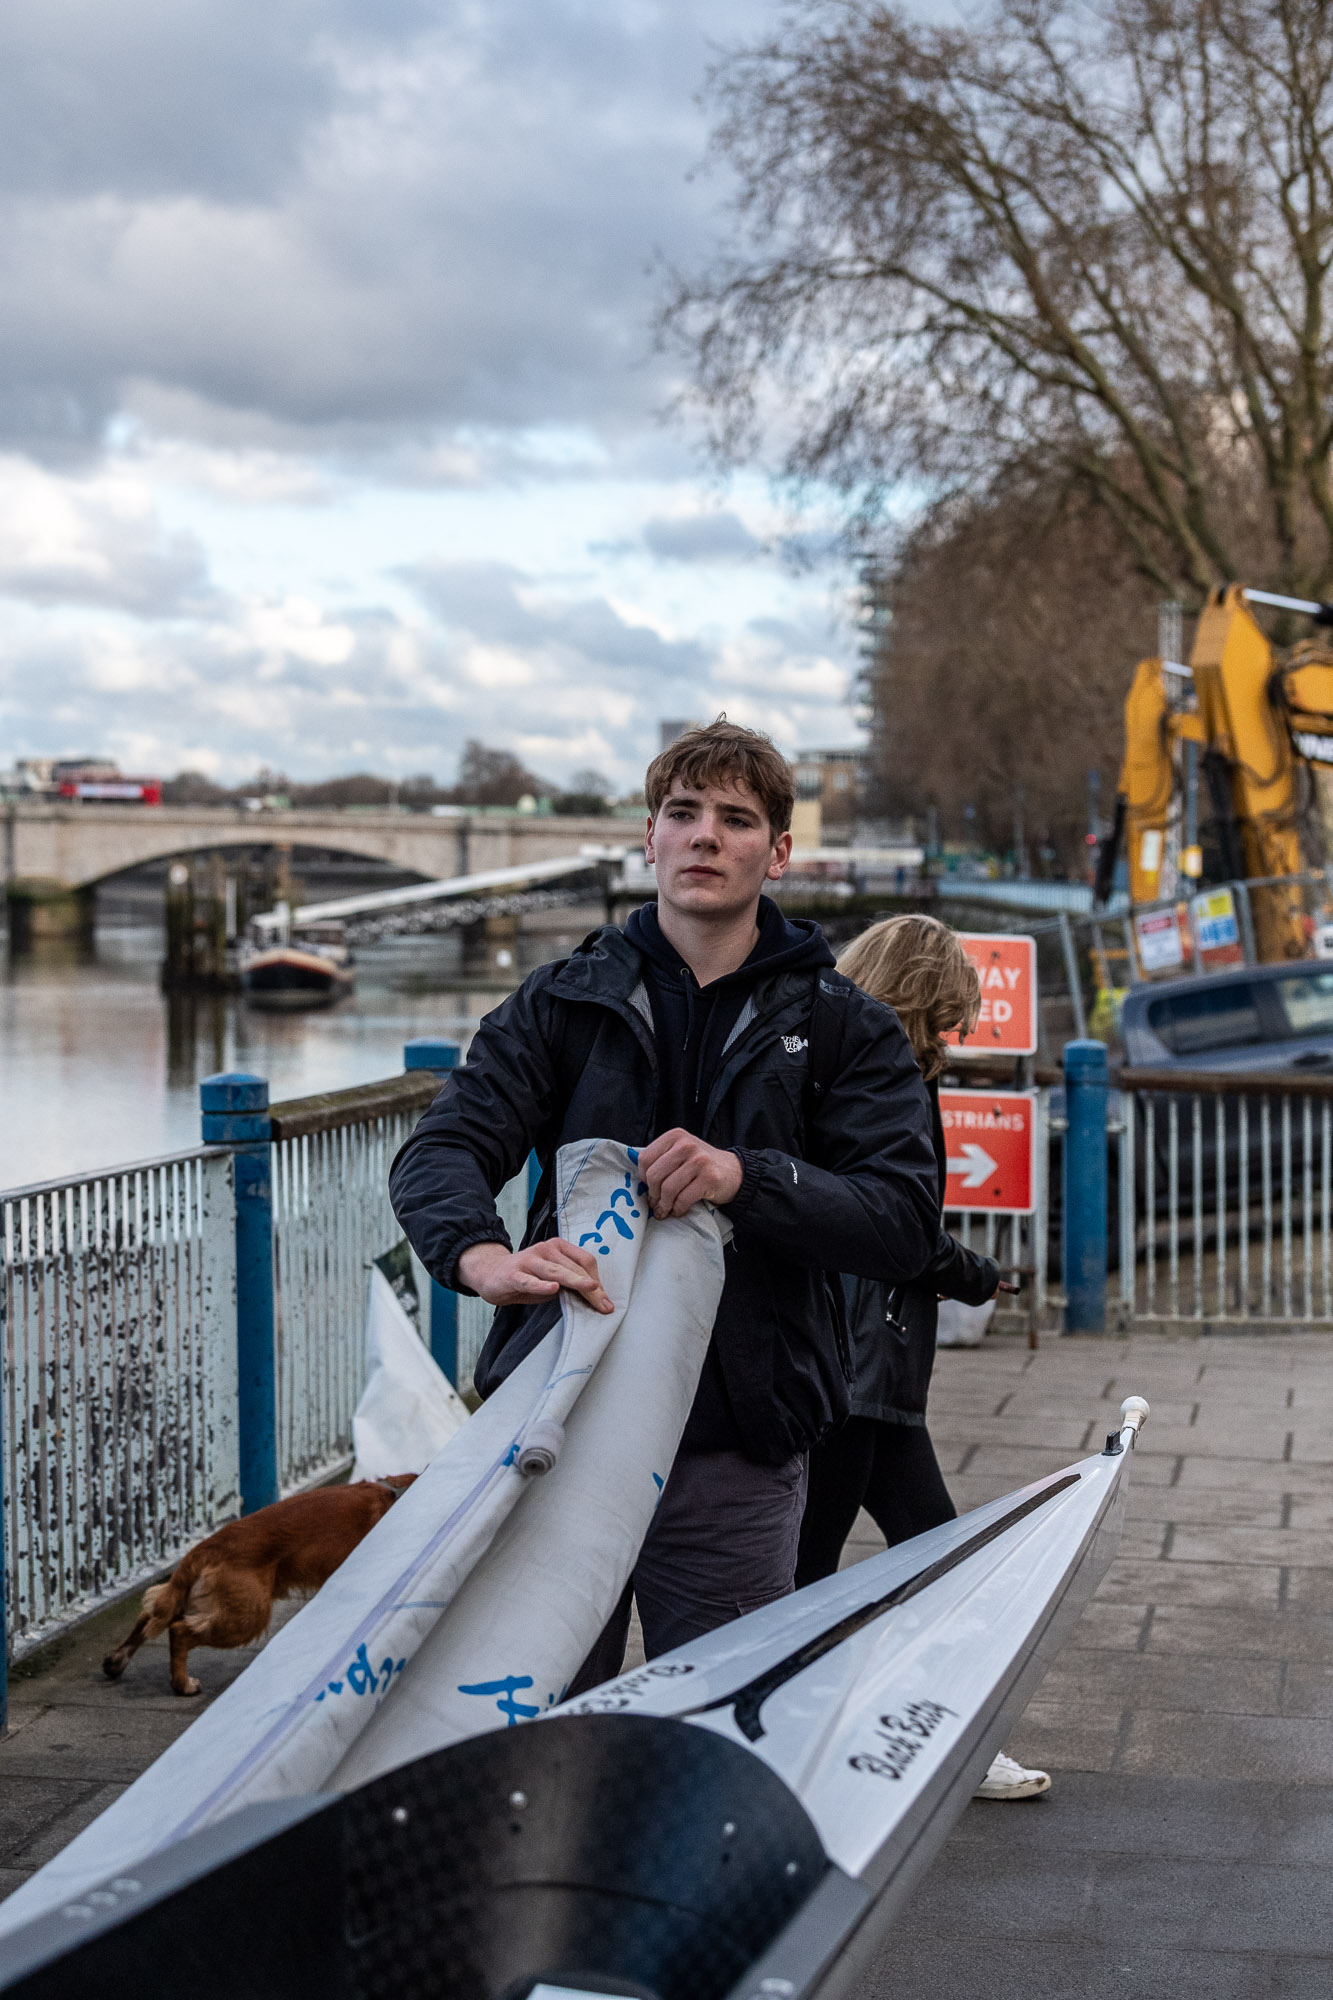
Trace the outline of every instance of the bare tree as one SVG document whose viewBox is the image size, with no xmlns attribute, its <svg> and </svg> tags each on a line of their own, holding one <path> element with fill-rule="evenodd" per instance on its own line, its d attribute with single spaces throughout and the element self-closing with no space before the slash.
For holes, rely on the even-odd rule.
<svg viewBox="0 0 1333 2000">
<path fill-rule="evenodd" d="M 1328 281 L 1333 251 L 1333 5 L 1319 0 L 1001 0 L 975 26 L 938 26 L 863 0 L 809 0 L 788 13 L 774 39 L 724 58 L 712 82 L 721 117 L 715 143 L 739 176 L 739 249 L 676 293 L 666 324 L 686 346 L 717 451 L 732 460 L 773 446 L 787 475 L 833 481 L 863 519 L 906 480 L 931 497 L 984 485 L 1015 468 L 1082 484 L 1155 586 L 1196 602 L 1211 584 L 1235 578 L 1310 595 L 1333 593 L 1333 342 Z"/>
<path fill-rule="evenodd" d="M 931 511 L 905 539 L 883 583 L 893 610 L 868 662 L 866 693 L 873 713 L 870 809 L 894 816 L 935 808 L 940 835 L 1004 851 L 1011 847 L 1018 801 L 1039 872 L 1080 875 L 1086 866 L 1090 771 L 1098 772 L 1101 804 L 1108 819 L 1118 776 L 1122 705 L 1133 661 L 1156 645 L 1156 601 L 1108 519 L 1077 487 L 1055 492 L 1011 478 L 981 498 Z"/>
<path fill-rule="evenodd" d="M 547 784 L 533 773 L 511 752 L 490 748 L 476 739 L 467 739 L 460 759 L 459 782 L 447 795 L 455 803 L 478 806 L 491 805 L 514 806 L 523 795 L 535 796 L 549 791 Z"/>
</svg>

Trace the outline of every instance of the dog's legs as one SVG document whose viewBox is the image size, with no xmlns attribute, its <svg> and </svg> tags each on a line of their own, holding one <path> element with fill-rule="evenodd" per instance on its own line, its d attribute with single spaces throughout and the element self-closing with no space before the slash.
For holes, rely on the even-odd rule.
<svg viewBox="0 0 1333 2000">
<path fill-rule="evenodd" d="M 151 1586 L 144 1594 L 141 1615 L 124 1642 L 104 1658 L 103 1669 L 108 1678 L 119 1678 L 132 1656 L 145 1641 L 154 1639 L 164 1632 L 186 1602 L 191 1587 L 186 1569 L 189 1557 L 164 1584 Z"/>
<path fill-rule="evenodd" d="M 195 1634 L 190 1631 L 186 1620 L 178 1618 L 168 1627 L 171 1685 L 174 1693 L 183 1696 L 193 1696 L 200 1692 L 200 1682 L 188 1674 L 188 1654 L 191 1647 L 196 1641 Z"/>
<path fill-rule="evenodd" d="M 104 1658 L 102 1665 L 104 1673 L 108 1678 L 119 1678 L 123 1673 L 130 1659 L 145 1641 L 152 1616 L 151 1612 L 145 1609 L 125 1640 Z"/>
</svg>

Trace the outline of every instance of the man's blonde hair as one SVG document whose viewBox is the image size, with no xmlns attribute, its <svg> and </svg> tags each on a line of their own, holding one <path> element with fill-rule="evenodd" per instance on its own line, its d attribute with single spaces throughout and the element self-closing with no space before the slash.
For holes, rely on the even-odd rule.
<svg viewBox="0 0 1333 2000">
<path fill-rule="evenodd" d="M 851 943 L 838 958 L 838 969 L 869 995 L 891 1006 L 898 1014 L 926 1080 L 940 1075 L 949 1055 L 941 1036 L 954 1028 L 970 1034 L 978 1021 L 981 1000 L 979 974 L 950 927 L 931 916 L 915 914 L 890 917 L 872 926 Z"/>
</svg>

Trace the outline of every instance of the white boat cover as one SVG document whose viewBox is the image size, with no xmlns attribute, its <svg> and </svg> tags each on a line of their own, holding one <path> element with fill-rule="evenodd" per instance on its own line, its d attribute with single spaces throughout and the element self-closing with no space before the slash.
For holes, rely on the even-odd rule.
<svg viewBox="0 0 1333 2000">
<path fill-rule="evenodd" d="M 424 1470 L 467 1419 L 468 1408 L 424 1344 L 383 1272 L 372 1264 L 369 1281 L 366 1338 L 367 1380 L 351 1424 L 355 1459 L 351 1477 L 355 1481 Z"/>
<path fill-rule="evenodd" d="M 724 1224 L 705 1205 L 666 1223 L 651 1219 L 634 1151 L 604 1139 L 562 1148 L 557 1167 L 559 1233 L 597 1252 L 615 1312 L 602 1316 L 565 1293 L 561 1321 L 446 1446 L 318 1595 L 281 1629 L 255 1661 L 125 1794 L 0 1907 L 0 1932 L 6 1932 L 244 1805 L 348 1785 L 390 1765 L 538 1712 L 559 1699 L 617 1601 L 637 1556 L 692 1402 L 723 1284 Z"/>
</svg>

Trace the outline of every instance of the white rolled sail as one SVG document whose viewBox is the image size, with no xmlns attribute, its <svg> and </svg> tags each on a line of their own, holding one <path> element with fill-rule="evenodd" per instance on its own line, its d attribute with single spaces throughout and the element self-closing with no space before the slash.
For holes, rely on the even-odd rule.
<svg viewBox="0 0 1333 2000">
<path fill-rule="evenodd" d="M 283 1627 L 247 1671 L 99 1818 L 0 1907 L 1 1934 L 245 1805 L 353 1783 L 370 1772 L 541 1710 L 557 1701 L 598 1635 L 628 1578 L 689 1412 L 723 1283 L 723 1224 L 707 1206 L 665 1223 L 651 1219 L 634 1152 L 605 1139 L 562 1148 L 558 1165 L 559 1233 L 596 1251 L 615 1312 L 603 1316 L 563 1293 L 561 1321 L 439 1454 L 317 1596 Z M 154 1671 L 150 1655 L 135 1670 Z"/>
</svg>

